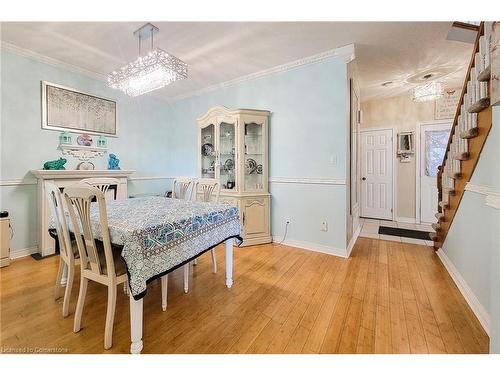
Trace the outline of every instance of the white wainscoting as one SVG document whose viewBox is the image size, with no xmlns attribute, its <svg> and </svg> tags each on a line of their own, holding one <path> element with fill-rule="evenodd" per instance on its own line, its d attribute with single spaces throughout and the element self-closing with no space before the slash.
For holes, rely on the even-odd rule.
<svg viewBox="0 0 500 375">
<path fill-rule="evenodd" d="M 483 195 L 485 196 L 485 205 L 496 209 L 500 209 L 500 192 L 496 191 L 490 187 L 483 185 L 475 184 L 468 182 L 466 185 L 465 190 L 468 191 Z"/>
<path fill-rule="evenodd" d="M 472 290 L 453 263 L 451 261 L 443 250 L 439 247 L 437 254 L 446 269 L 462 294 L 484 329 L 488 335 L 490 335 L 491 319 L 490 315 L 478 299 Z"/>
</svg>

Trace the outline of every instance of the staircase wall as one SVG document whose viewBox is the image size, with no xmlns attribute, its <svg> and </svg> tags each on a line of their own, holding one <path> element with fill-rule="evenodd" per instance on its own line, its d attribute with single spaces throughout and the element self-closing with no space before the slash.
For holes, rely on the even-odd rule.
<svg viewBox="0 0 500 375">
<path fill-rule="evenodd" d="M 442 248 L 438 253 L 443 260 L 448 269 L 478 318 L 490 336 L 490 352 L 495 353 L 500 353 L 500 209 L 492 207 L 486 204 L 486 194 L 470 191 L 466 191 L 446 239 Z M 470 184 L 488 191 L 500 193 L 500 107 L 493 107 L 493 125 L 471 180 Z"/>
</svg>

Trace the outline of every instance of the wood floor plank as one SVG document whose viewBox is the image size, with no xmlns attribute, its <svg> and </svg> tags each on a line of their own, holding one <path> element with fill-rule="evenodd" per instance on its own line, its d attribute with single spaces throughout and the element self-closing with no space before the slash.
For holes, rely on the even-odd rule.
<svg viewBox="0 0 500 375">
<path fill-rule="evenodd" d="M 225 282 L 223 245 L 217 249 L 218 273 L 212 274 L 210 253 L 203 254 L 196 267 L 191 267 L 189 294 L 184 294 L 182 269 L 174 271 L 169 277 L 168 308 L 164 313 L 161 308 L 161 287 L 157 281 L 150 283 L 144 302 L 144 353 L 406 353 L 487 353 L 488 338 L 478 321 L 434 252 L 428 247 L 359 237 L 355 245 L 350 260 L 276 244 L 234 249 L 234 288 L 226 289 Z M 67 353 L 128 353 L 130 344 L 129 297 L 118 292 L 112 348 L 104 351 L 103 345 L 107 291 L 100 285 L 90 283 L 82 320 L 82 331 L 72 333 L 74 312 L 79 284 L 79 273 L 77 269 L 70 307 L 70 317 L 62 318 L 62 300 L 53 301 L 53 287 L 58 265 L 57 256 L 36 261 L 29 257 L 13 261 L 10 266 L 0 269 L 0 340 L 3 348 L 58 348 Z"/>
</svg>

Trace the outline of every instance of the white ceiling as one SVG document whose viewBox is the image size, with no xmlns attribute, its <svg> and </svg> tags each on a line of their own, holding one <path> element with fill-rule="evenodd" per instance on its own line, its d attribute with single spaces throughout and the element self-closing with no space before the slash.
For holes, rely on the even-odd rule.
<svg viewBox="0 0 500 375">
<path fill-rule="evenodd" d="M 471 44 L 445 40 L 452 22 L 256 22 L 252 23 L 198 22 L 153 22 L 161 31 L 155 36 L 155 45 L 185 61 L 189 68 L 189 78 L 157 91 L 153 95 L 168 99 L 186 95 L 201 89 L 352 43 L 356 45 L 356 56 L 360 77 L 361 96 L 363 101 L 402 94 L 415 85 L 406 81 L 410 76 L 437 69 L 451 73 L 440 79 L 447 87 L 461 86 L 472 48 Z M 5 23 L 1 24 L 1 40 L 22 48 L 104 75 L 136 58 L 138 52 L 136 39 L 132 33 L 146 22 L 95 22 L 75 23 L 47 22 Z M 387 81 L 394 81 L 393 85 L 384 88 L 380 85 Z"/>
</svg>

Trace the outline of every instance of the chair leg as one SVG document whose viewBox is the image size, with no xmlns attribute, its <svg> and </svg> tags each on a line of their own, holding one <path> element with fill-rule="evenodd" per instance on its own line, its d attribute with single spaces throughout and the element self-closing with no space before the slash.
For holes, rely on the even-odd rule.
<svg viewBox="0 0 500 375">
<path fill-rule="evenodd" d="M 183 266 L 184 272 L 184 292 L 187 293 L 188 293 L 189 289 L 189 263 L 187 263 Z"/>
<path fill-rule="evenodd" d="M 162 310 L 165 311 L 166 311 L 167 307 L 167 302 L 168 282 L 168 274 L 167 274 L 161 277 L 161 282 L 162 302 Z"/>
<path fill-rule="evenodd" d="M 114 319 L 116 305 L 117 289 L 117 285 L 108 285 L 108 297 L 107 308 L 105 329 L 104 348 L 108 349 L 112 347 L 112 339 Z"/>
<path fill-rule="evenodd" d="M 128 295 L 129 291 L 128 284 L 128 280 L 126 280 L 123 285 L 123 291 L 125 295 Z"/>
<path fill-rule="evenodd" d="M 216 254 L 216 250 L 214 249 L 211 250 L 212 261 L 213 273 L 217 273 L 217 269 Z"/>
<path fill-rule="evenodd" d="M 80 331 L 81 327 L 81 320 L 86 294 L 88 283 L 88 279 L 82 276 L 81 278 L 80 285 L 79 295 L 75 313 L 74 323 L 74 327 L 73 331 L 76 332 Z"/>
<path fill-rule="evenodd" d="M 68 270 L 67 271 L 67 280 L 63 303 L 63 317 L 67 317 L 69 314 L 69 307 L 71 296 L 73 281 L 74 281 L 75 267 L 70 265 L 67 265 Z"/>
<path fill-rule="evenodd" d="M 65 263 L 61 257 L 59 260 L 59 265 L 58 272 L 56 278 L 54 293 L 54 300 L 60 299 L 61 295 L 61 288 L 62 290 L 61 282 L 64 266 L 65 268 Z"/>
</svg>

